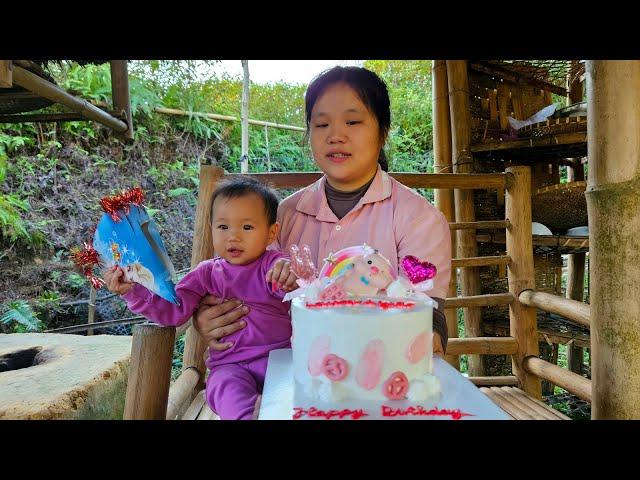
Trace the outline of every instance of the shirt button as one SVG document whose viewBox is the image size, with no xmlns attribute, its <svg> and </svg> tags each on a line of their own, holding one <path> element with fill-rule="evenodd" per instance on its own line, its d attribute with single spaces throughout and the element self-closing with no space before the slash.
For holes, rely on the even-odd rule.
<svg viewBox="0 0 640 480">
<path fill-rule="evenodd" d="M 336 225 L 336 230 L 339 231 L 341 230 L 341 226 L 340 225 Z"/>
</svg>

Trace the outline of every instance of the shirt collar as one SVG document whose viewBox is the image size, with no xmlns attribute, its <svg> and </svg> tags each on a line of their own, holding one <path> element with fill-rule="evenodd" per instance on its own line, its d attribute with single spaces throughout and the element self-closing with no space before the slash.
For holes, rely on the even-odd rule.
<svg viewBox="0 0 640 480">
<path fill-rule="evenodd" d="M 326 199 L 325 188 L 326 176 L 323 175 L 321 178 L 306 188 L 296 206 L 296 210 L 306 214 L 315 216 L 318 220 L 322 221 L 337 222 L 337 218 L 330 208 Z M 365 194 L 354 208 L 355 209 L 365 204 L 378 202 L 390 197 L 392 189 L 391 179 L 388 173 L 382 170 L 379 164 L 375 176 L 371 185 Z"/>
</svg>

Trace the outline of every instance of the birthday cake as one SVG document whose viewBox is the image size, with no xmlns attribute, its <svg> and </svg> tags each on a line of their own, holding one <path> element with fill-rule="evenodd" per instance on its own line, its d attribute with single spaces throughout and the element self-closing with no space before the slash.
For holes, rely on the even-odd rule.
<svg viewBox="0 0 640 480">
<path fill-rule="evenodd" d="M 387 259 L 374 248 L 365 245 L 343 249 L 330 255 L 317 276 L 308 250 L 299 251 L 294 245 L 291 252 L 292 268 L 299 278 L 300 288 L 290 294 L 293 332 L 292 341 L 293 367 L 296 392 L 307 398 L 331 405 L 338 405 L 344 401 L 391 402 L 418 402 L 438 397 L 440 390 L 439 380 L 432 373 L 432 315 L 435 302 L 423 292 L 431 288 L 436 266 L 409 255 L 401 260 L 404 276 L 396 275 Z"/>
</svg>

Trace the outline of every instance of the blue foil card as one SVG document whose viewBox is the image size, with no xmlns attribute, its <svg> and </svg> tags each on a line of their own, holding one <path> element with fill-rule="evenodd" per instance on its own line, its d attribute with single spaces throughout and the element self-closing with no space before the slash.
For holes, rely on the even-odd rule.
<svg viewBox="0 0 640 480">
<path fill-rule="evenodd" d="M 161 297 L 175 304 L 179 304 L 175 291 L 175 271 L 164 246 L 156 226 L 143 207 L 131 205 L 127 215 L 122 209 L 117 212 L 121 220 L 116 222 L 106 212 L 101 218 L 97 226 L 93 241 L 93 245 L 99 255 L 103 267 L 108 269 L 115 265 L 119 265 L 124 271 L 126 279 L 140 284 Z"/>
</svg>

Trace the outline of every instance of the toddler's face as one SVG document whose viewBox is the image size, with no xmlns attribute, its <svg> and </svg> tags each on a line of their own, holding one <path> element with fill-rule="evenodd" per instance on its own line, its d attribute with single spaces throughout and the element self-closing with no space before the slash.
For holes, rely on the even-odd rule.
<svg viewBox="0 0 640 480">
<path fill-rule="evenodd" d="M 258 195 L 252 193 L 241 197 L 233 198 L 218 197 L 213 204 L 212 215 L 212 234 L 215 253 L 219 255 L 232 264 L 243 265 L 251 262 L 259 257 L 265 251 L 267 246 L 275 240 L 278 229 L 278 224 L 269 225 L 263 201 Z"/>
</svg>

